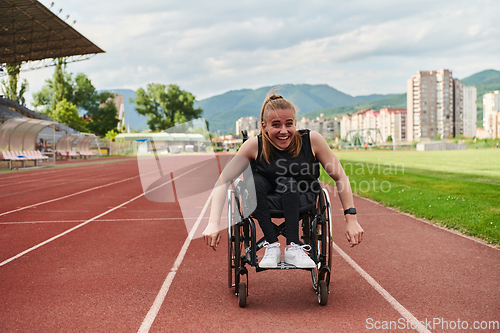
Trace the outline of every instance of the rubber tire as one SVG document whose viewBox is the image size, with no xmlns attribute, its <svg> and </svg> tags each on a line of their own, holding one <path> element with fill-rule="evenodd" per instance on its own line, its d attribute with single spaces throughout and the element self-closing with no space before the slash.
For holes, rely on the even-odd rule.
<svg viewBox="0 0 500 333">
<path fill-rule="evenodd" d="M 326 281 L 322 280 L 320 282 L 319 280 L 318 286 L 319 290 L 318 291 L 318 299 L 319 303 L 321 306 L 325 306 L 328 302 L 328 287 L 326 283 Z"/>
<path fill-rule="evenodd" d="M 238 300 L 239 306 L 243 308 L 244 307 L 246 306 L 247 292 L 246 283 L 242 282 L 240 282 L 238 286 Z"/>
<path fill-rule="evenodd" d="M 234 264 L 234 260 L 233 257 L 235 256 L 234 251 L 234 241 L 230 240 L 235 238 L 234 237 L 229 237 L 228 252 L 228 287 L 230 288 L 234 287 L 233 282 L 233 277 L 235 268 Z"/>
</svg>

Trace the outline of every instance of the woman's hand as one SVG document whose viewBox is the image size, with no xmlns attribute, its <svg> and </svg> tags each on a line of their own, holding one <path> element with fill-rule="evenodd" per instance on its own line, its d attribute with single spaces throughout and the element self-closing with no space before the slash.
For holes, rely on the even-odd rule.
<svg viewBox="0 0 500 333">
<path fill-rule="evenodd" d="M 213 223 L 209 223 L 205 229 L 202 234 L 203 234 L 206 245 L 210 246 L 215 251 L 217 247 L 221 240 L 220 229 L 218 225 Z"/>
<path fill-rule="evenodd" d="M 346 233 L 345 233 L 347 240 L 350 244 L 351 247 L 360 244 L 363 238 L 364 231 L 358 223 L 355 215 L 346 215 Z"/>
</svg>

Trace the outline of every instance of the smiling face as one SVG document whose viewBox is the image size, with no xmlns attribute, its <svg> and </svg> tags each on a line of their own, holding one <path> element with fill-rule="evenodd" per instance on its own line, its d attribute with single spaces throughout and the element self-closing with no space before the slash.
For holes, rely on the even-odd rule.
<svg viewBox="0 0 500 333">
<path fill-rule="evenodd" d="M 290 144 L 293 138 L 296 131 L 296 127 L 295 110 L 289 109 L 276 109 L 274 110 L 267 110 L 264 119 L 262 123 L 262 127 L 263 131 L 267 132 L 269 137 L 272 142 L 278 149 L 285 150 Z"/>
</svg>

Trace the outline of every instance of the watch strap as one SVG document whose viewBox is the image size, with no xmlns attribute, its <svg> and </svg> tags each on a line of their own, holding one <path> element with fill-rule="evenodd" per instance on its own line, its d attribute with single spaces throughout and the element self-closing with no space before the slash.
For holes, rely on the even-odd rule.
<svg viewBox="0 0 500 333">
<path fill-rule="evenodd" d="M 345 210 L 344 211 L 344 215 L 350 214 L 351 215 L 356 215 L 357 213 L 356 208 L 352 207 L 350 208 L 349 208 Z"/>
</svg>

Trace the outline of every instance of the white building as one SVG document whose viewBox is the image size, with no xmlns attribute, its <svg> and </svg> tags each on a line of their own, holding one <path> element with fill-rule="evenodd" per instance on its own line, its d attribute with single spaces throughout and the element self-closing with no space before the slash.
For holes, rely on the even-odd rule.
<svg viewBox="0 0 500 333">
<path fill-rule="evenodd" d="M 461 131 L 455 134 L 461 134 L 466 137 L 473 137 L 476 135 L 476 131 L 477 125 L 476 126 L 477 118 L 477 106 L 476 102 L 477 98 L 477 91 L 476 87 L 472 86 L 466 86 L 462 84 L 462 122 Z"/>
<path fill-rule="evenodd" d="M 343 115 L 342 118 L 340 128 L 340 137 L 343 138 L 345 137 L 348 132 L 353 128 L 351 127 L 352 121 L 352 116 L 350 115 Z"/>
<path fill-rule="evenodd" d="M 131 121 L 128 119 L 126 119 L 124 100 L 124 96 L 121 94 L 113 93 L 114 97 L 114 102 L 118 112 L 117 117 L 119 120 L 117 127 L 118 131 L 123 131 L 126 121 Z M 128 134 L 130 131 L 128 125 L 125 129 Z"/>
<path fill-rule="evenodd" d="M 489 138 L 498 138 L 500 130 L 500 115 L 499 117 L 500 109 L 500 91 L 496 91 L 493 93 L 488 93 L 483 95 L 483 125 L 484 129 L 488 134 Z"/>
<path fill-rule="evenodd" d="M 362 121 L 362 128 L 378 128 L 379 126 L 379 119 L 380 111 L 374 110 L 368 110 L 363 114 Z"/>
<path fill-rule="evenodd" d="M 315 131 L 319 133 L 324 137 L 330 140 L 340 136 L 340 122 L 338 118 L 330 119 L 324 119 L 324 114 L 320 114 L 321 117 L 311 118 L 304 117 L 297 122 L 297 127 L 300 129 L 309 129 Z"/>
<path fill-rule="evenodd" d="M 241 135 L 241 131 L 243 130 L 247 130 L 249 137 L 252 137 L 258 135 L 259 131 L 260 131 L 259 120 L 258 118 L 250 116 L 251 117 L 243 117 L 237 120 L 236 123 L 236 135 Z"/>
<path fill-rule="evenodd" d="M 394 142 L 406 141 L 406 123 L 407 109 L 394 109 L 384 108 L 380 110 L 378 129 L 380 129 L 383 139 L 386 140 L 390 136 Z"/>
<path fill-rule="evenodd" d="M 349 141 L 355 136 L 359 136 L 363 137 L 365 141 L 371 144 L 376 143 L 383 143 L 389 135 L 399 141 L 406 136 L 406 109 L 387 109 L 375 110 L 368 109 L 364 110 L 360 110 L 352 115 L 344 115 L 340 124 L 341 130 L 341 138 L 344 140 Z"/>
</svg>

